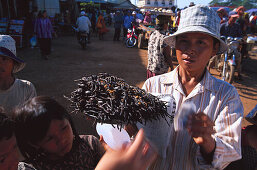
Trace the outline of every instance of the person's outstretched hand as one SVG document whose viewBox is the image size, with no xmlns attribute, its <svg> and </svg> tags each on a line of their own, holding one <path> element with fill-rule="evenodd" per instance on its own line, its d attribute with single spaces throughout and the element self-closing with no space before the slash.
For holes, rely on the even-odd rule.
<svg viewBox="0 0 257 170">
<path fill-rule="evenodd" d="M 122 149 L 117 151 L 109 149 L 106 152 L 99 162 L 95 170 L 133 170 L 145 170 L 155 159 L 157 155 L 157 153 L 154 148 L 150 145 L 148 141 L 145 139 L 143 130 L 141 129 L 138 133 L 136 137 L 134 142 L 129 146 L 124 146 Z"/>
</svg>

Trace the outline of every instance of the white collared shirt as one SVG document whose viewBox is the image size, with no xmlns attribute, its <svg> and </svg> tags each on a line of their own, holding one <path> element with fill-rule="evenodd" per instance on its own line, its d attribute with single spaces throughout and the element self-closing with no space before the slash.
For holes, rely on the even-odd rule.
<svg viewBox="0 0 257 170">
<path fill-rule="evenodd" d="M 170 169 L 174 170 L 197 169 L 223 169 L 231 162 L 241 158 L 241 124 L 243 113 L 243 107 L 240 99 L 235 87 L 221 80 L 214 78 L 207 70 L 203 78 L 188 96 L 185 95 L 181 84 L 178 78 L 178 67 L 171 72 L 150 78 L 144 83 L 143 88 L 148 92 L 153 93 L 172 94 L 176 102 L 176 114 L 183 103 L 192 102 L 196 105 L 197 112 L 203 111 L 215 124 L 215 128 L 216 132 L 213 136 L 216 142 L 216 147 L 213 158 L 212 164 L 208 165 L 205 161 L 200 152 L 200 148 L 191 137 L 186 130 L 175 132 L 173 124 L 170 128 L 171 135 L 166 135 L 166 141 L 162 141 L 164 151 L 159 151 L 159 153 L 165 152 L 167 154 L 160 155 L 155 163 L 148 169 L 154 169 L 163 170 Z M 170 132 L 164 133 L 155 133 L 163 129 L 163 125 L 157 121 L 155 127 L 151 127 L 150 131 L 147 125 L 137 124 L 138 128 L 145 128 L 146 137 L 150 138 L 154 144 L 162 138 L 161 134 L 170 134 Z"/>
</svg>

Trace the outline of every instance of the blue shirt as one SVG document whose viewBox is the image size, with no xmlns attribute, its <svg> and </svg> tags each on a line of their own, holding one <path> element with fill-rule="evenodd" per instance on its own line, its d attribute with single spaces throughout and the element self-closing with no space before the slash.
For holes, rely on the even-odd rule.
<svg viewBox="0 0 257 170">
<path fill-rule="evenodd" d="M 226 23 L 221 24 L 220 32 L 221 36 L 224 36 L 229 37 L 227 36 L 236 37 L 242 37 L 243 35 L 242 31 L 239 24 L 235 23 L 233 25 L 229 25 L 228 22 L 224 22 Z"/>
<path fill-rule="evenodd" d="M 134 19 L 133 16 L 125 16 L 124 20 L 124 24 L 123 24 L 125 28 L 128 28 L 126 29 L 131 28 L 131 21 L 132 23 Z"/>
<path fill-rule="evenodd" d="M 121 26 L 123 22 L 123 17 L 120 15 L 115 15 L 114 18 L 114 28 L 121 28 Z"/>
</svg>

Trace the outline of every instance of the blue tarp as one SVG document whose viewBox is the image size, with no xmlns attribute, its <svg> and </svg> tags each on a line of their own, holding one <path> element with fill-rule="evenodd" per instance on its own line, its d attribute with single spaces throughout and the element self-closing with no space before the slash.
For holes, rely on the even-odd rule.
<svg viewBox="0 0 257 170">
<path fill-rule="evenodd" d="M 87 2 L 100 3 L 107 3 L 107 1 L 99 0 L 76 0 L 76 2 Z"/>
<path fill-rule="evenodd" d="M 257 13 L 257 8 L 255 8 L 245 11 L 246 12 L 250 14 L 253 12 Z"/>
</svg>

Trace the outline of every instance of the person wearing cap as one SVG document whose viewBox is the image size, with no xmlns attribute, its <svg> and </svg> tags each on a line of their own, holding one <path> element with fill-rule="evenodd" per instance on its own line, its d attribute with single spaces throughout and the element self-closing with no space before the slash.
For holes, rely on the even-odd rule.
<svg viewBox="0 0 257 170">
<path fill-rule="evenodd" d="M 148 57 L 147 74 L 147 78 L 148 78 L 165 73 L 167 73 L 169 69 L 173 70 L 173 66 L 171 58 L 171 48 L 164 41 L 165 36 L 167 38 L 166 33 L 168 29 L 168 20 L 169 16 L 162 15 L 158 15 L 156 19 L 156 30 L 152 33 L 151 33 L 148 44 Z"/>
<path fill-rule="evenodd" d="M 145 13 L 145 17 L 143 23 L 146 24 L 151 24 L 152 20 L 150 11 L 148 11 Z"/>
<path fill-rule="evenodd" d="M 51 45 L 52 33 L 54 32 L 53 29 L 50 19 L 47 17 L 47 13 L 45 9 L 43 12 L 42 10 L 42 15 L 40 14 L 38 18 L 36 20 L 35 24 L 34 31 L 37 37 L 39 42 L 40 50 L 42 58 L 46 59 L 46 61 L 51 53 Z"/>
<path fill-rule="evenodd" d="M 2 106 L 6 111 L 10 112 L 16 107 L 21 105 L 26 101 L 35 96 L 36 96 L 36 91 L 34 85 L 30 82 L 26 80 L 22 80 L 17 78 L 15 78 L 14 74 L 22 70 L 25 66 L 25 62 L 16 55 L 16 50 L 15 41 L 11 36 L 7 35 L 0 35 L 0 106 Z"/>
<path fill-rule="evenodd" d="M 243 106 L 237 91 L 235 87 L 222 80 L 217 79 L 210 74 L 206 68 L 208 62 L 210 58 L 218 53 L 224 53 L 227 49 L 227 45 L 220 38 L 220 19 L 215 11 L 207 6 L 197 5 L 181 11 L 181 20 L 177 31 L 170 36 L 164 39 L 164 42 L 171 47 L 175 47 L 179 65 L 171 72 L 147 79 L 142 88 L 150 93 L 172 95 L 176 103 L 176 110 L 173 116 L 178 116 L 179 110 L 185 105 L 195 106 L 195 110 L 187 115 L 183 114 L 179 117 L 178 121 L 184 121 L 183 126 L 180 130 L 175 131 L 178 127 L 177 123 L 170 126 L 170 130 L 165 133 L 161 133 L 164 125 L 157 121 L 146 124 L 137 124 L 138 129 L 143 128 L 148 139 L 157 146 L 163 146 L 158 150 L 159 154 L 157 159 L 149 169 L 176 169 L 180 170 L 191 169 L 223 169 L 231 162 L 241 158 L 241 149 L 240 145 L 241 137 L 241 125 L 243 113 Z M 160 134 L 166 134 L 162 137 Z"/>
<path fill-rule="evenodd" d="M 132 28 L 132 24 L 130 23 L 132 23 L 134 19 L 133 16 L 132 16 L 130 11 L 128 11 L 126 16 L 124 17 L 123 26 L 123 33 L 124 39 L 127 35 L 127 32 L 129 28 Z"/>
<path fill-rule="evenodd" d="M 234 15 L 229 16 L 229 20 L 226 22 L 222 24 L 221 25 L 220 32 L 221 36 L 230 37 L 228 36 L 233 37 L 243 37 L 243 33 L 240 26 L 236 21 L 239 16 L 239 15 L 236 14 Z"/>
<path fill-rule="evenodd" d="M 78 27 L 78 39 L 80 38 L 80 34 L 83 32 L 86 32 L 88 36 L 88 41 L 90 41 L 90 31 L 91 23 L 88 17 L 87 17 L 85 12 L 83 11 L 82 10 L 80 14 L 81 16 L 77 19 L 76 24 Z"/>
<path fill-rule="evenodd" d="M 221 20 L 220 24 L 221 24 L 227 21 L 226 17 L 227 15 L 227 13 L 225 9 L 224 8 L 220 8 L 217 10 L 218 16 L 219 16 Z"/>
<path fill-rule="evenodd" d="M 114 25 L 115 31 L 113 39 L 113 41 L 119 41 L 120 39 L 121 27 L 123 22 L 123 18 L 120 13 L 120 11 L 116 11 L 114 18 Z"/>
<path fill-rule="evenodd" d="M 195 6 L 194 2 L 190 2 L 189 7 Z"/>
</svg>

